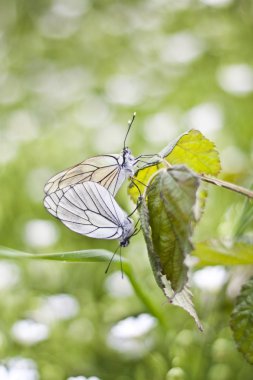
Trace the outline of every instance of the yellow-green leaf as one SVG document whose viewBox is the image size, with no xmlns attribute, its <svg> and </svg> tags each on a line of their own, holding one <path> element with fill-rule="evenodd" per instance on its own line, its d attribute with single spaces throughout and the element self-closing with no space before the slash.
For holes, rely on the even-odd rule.
<svg viewBox="0 0 253 380">
<path fill-rule="evenodd" d="M 204 137 L 202 133 L 197 130 L 190 130 L 182 135 L 162 150 L 157 156 L 161 158 L 159 164 L 157 159 L 155 165 L 149 162 L 148 166 L 138 170 L 135 174 L 128 190 L 131 199 L 136 203 L 139 195 L 143 193 L 150 180 L 155 173 L 157 171 L 163 167 L 166 167 L 161 159 L 165 159 L 171 166 L 179 164 L 183 164 L 199 174 L 203 174 L 216 176 L 220 172 L 221 168 L 219 156 L 214 143 Z"/>
<path fill-rule="evenodd" d="M 138 170 L 135 175 L 133 179 L 133 182 L 130 183 L 128 190 L 128 192 L 132 200 L 136 203 L 138 198 L 145 190 L 147 185 L 148 185 L 149 181 L 156 171 L 157 171 L 164 166 L 161 164 L 155 164 L 157 165 L 150 166 L 143 169 Z"/>
<path fill-rule="evenodd" d="M 194 250 L 191 254 L 199 259 L 198 266 L 227 265 L 246 265 L 253 264 L 253 249 L 252 245 L 242 242 L 238 242 L 234 243 L 232 247 L 225 247 L 221 242 L 217 241 L 211 241 L 209 242 L 204 242 L 196 244 Z"/>
<path fill-rule="evenodd" d="M 184 164 L 199 174 L 203 174 L 216 176 L 220 172 L 221 168 L 219 156 L 214 143 L 206 138 L 200 131 L 192 129 L 186 133 L 180 136 L 174 145 L 170 144 L 159 153 L 159 155 L 167 160 L 171 165 Z"/>
</svg>

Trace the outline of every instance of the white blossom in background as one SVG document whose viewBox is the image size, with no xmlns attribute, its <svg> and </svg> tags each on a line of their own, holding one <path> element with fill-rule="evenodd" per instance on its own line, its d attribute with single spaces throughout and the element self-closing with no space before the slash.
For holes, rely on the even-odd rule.
<svg viewBox="0 0 253 380">
<path fill-rule="evenodd" d="M 57 242 L 59 236 L 58 229 L 54 222 L 43 220 L 35 219 L 26 223 L 24 231 L 24 239 L 27 244 L 32 247 L 36 248 L 47 247 L 52 245 Z"/>
<path fill-rule="evenodd" d="M 117 271 L 106 277 L 104 285 L 108 293 L 114 297 L 119 297 L 119 298 L 132 296 L 131 295 L 133 294 L 133 290 L 130 282 L 126 276 L 122 279 L 122 275 L 120 271 Z"/>
<path fill-rule="evenodd" d="M 83 376 L 79 376 L 75 377 L 70 377 L 66 379 L 69 380 L 102 380 L 100 379 L 99 378 L 95 376 L 89 377 L 88 378 Z"/>
<path fill-rule="evenodd" d="M 112 124 L 100 129 L 94 135 L 94 139 L 92 144 L 95 151 L 100 152 L 106 153 L 106 152 L 110 153 L 113 152 L 118 153 L 122 150 L 123 146 L 123 143 L 126 132 L 126 127 L 125 129 L 120 125 L 119 125 L 112 123 Z M 131 146 L 129 142 L 131 138 L 131 135 L 127 143 Z M 108 139 L 108 136 L 110 136 L 110 139 Z M 105 146 L 105 142 L 106 140 L 106 144 Z"/>
<path fill-rule="evenodd" d="M 239 173 L 243 171 L 247 168 L 248 164 L 248 161 L 246 155 L 240 149 L 235 146 L 228 146 L 228 147 L 222 150 L 220 154 L 221 162 L 221 164 L 223 172 L 234 173 Z"/>
<path fill-rule="evenodd" d="M 228 279 L 228 274 L 224 267 L 220 266 L 215 266 L 213 267 L 208 267 L 198 270 L 197 271 L 193 273 L 192 278 L 193 283 L 200 289 L 204 291 L 207 291 L 211 293 L 215 293 L 219 292 Z"/>
<path fill-rule="evenodd" d="M 109 101 L 113 103 L 132 106 L 137 104 L 143 101 L 145 94 L 145 90 L 143 82 L 137 77 L 122 75 L 116 75 L 111 77 L 108 81 L 106 85 L 106 94 Z"/>
<path fill-rule="evenodd" d="M 214 103 L 208 102 L 206 103 L 199 104 L 188 111 L 185 116 L 185 123 L 187 126 L 187 128 L 196 129 L 200 131 L 208 137 L 213 137 L 214 133 L 222 129 L 223 125 L 223 114 L 219 106 Z"/>
<path fill-rule="evenodd" d="M 192 0 L 179 0 L 181 1 L 175 0 L 150 0 L 150 2 L 157 3 L 157 6 L 161 6 L 165 7 L 170 11 L 174 11 L 172 12 L 179 11 L 183 11 L 191 7 L 192 5 Z"/>
<path fill-rule="evenodd" d="M 232 0 L 201 0 L 199 1 L 205 5 L 213 7 L 221 8 L 229 5 L 234 1 Z"/>
<path fill-rule="evenodd" d="M 10 141 L 17 142 L 24 142 L 33 140 L 37 138 L 39 134 L 39 128 L 38 121 L 34 114 L 25 109 L 19 109 L 12 113 L 7 123 L 7 127 L 6 136 Z"/>
<path fill-rule="evenodd" d="M 6 72 L 4 76 L 0 77 L 0 83 L 1 87 L 0 96 L 0 104 L 5 105 L 9 105 L 14 104 L 21 101 L 25 93 L 22 82 L 21 82 L 20 78 L 17 77 Z"/>
<path fill-rule="evenodd" d="M 33 360 L 25 358 L 17 357 L 2 361 L 3 364 L 0 363 L 0 380 L 39 380 L 39 376 L 36 364 Z"/>
<path fill-rule="evenodd" d="M 173 139 L 178 135 L 178 125 L 176 120 L 174 116 L 166 112 L 162 112 L 148 118 L 145 122 L 144 129 L 143 127 L 144 135 L 145 139 L 153 143 L 161 143 L 168 142 Z"/>
<path fill-rule="evenodd" d="M 1 136 L 0 143 L 0 153 L 1 151 L 0 158 L 0 165 L 4 165 L 13 160 L 16 158 L 18 151 L 18 146 L 12 142 L 9 141 Z"/>
<path fill-rule="evenodd" d="M 80 17 L 88 10 L 89 6 L 89 1 L 85 0 L 54 0 L 52 4 L 52 11 L 56 14 L 61 15 L 65 17 L 72 18 L 78 18 Z"/>
<path fill-rule="evenodd" d="M 74 119 L 78 124 L 86 129 L 99 129 L 99 134 L 101 130 L 101 125 L 106 130 L 108 125 L 112 123 L 112 115 L 108 106 L 103 100 L 98 97 L 93 96 L 89 96 L 85 101 L 75 107 L 75 110 L 73 115 Z M 96 111 L 99 109 L 99 112 Z"/>
<path fill-rule="evenodd" d="M 45 66 L 45 69 L 41 72 L 35 74 L 30 83 L 31 90 L 40 96 L 46 103 L 50 103 L 51 107 L 59 108 L 68 106 L 70 104 L 75 104 L 79 100 L 83 98 L 83 93 L 91 88 L 93 81 L 90 72 L 79 66 L 75 66 L 71 68 L 63 70 L 59 70 L 59 68 L 50 66 Z M 64 91 L 62 91 L 62 83 L 64 83 Z"/>
<path fill-rule="evenodd" d="M 9 262 L 4 261 L 0 261 L 0 291 L 9 289 L 13 287 L 19 282 L 20 278 L 20 272 L 19 268 L 16 264 Z"/>
<path fill-rule="evenodd" d="M 24 345 L 31 346 L 36 344 L 42 341 L 47 339 L 49 335 L 49 329 L 47 325 L 33 321 L 34 320 L 21 320 L 16 322 L 15 322 L 13 326 L 12 327 L 11 332 L 14 339 L 18 342 Z"/>
<path fill-rule="evenodd" d="M 244 96 L 249 94 L 253 92 L 253 68 L 246 64 L 236 64 L 232 65 L 225 66 L 219 69 L 217 73 L 217 79 L 220 86 L 223 90 L 231 94 L 239 96 Z"/>
<path fill-rule="evenodd" d="M 132 357 L 140 357 L 150 350 L 153 344 L 153 339 L 147 334 L 156 326 L 156 319 L 148 314 L 141 314 L 137 317 L 129 317 L 119 322 L 112 327 L 107 337 L 107 344 L 112 348 L 120 352 Z"/>
<path fill-rule="evenodd" d="M 204 46 L 203 41 L 198 37 L 187 31 L 183 31 L 169 36 L 168 37 L 162 47 L 161 53 L 161 57 L 164 62 L 172 64 L 189 64 L 199 58 L 203 53 L 205 49 Z"/>
<path fill-rule="evenodd" d="M 36 202 L 41 202 L 45 195 L 43 189 L 45 185 L 49 178 L 53 176 L 55 172 L 49 170 L 48 168 L 44 167 L 37 167 L 37 168 L 30 170 L 27 175 L 26 182 L 26 190 L 31 199 Z"/>
<path fill-rule="evenodd" d="M 156 324 L 156 319 L 148 314 L 143 313 L 136 317 L 129 317 L 119 322 L 111 329 L 111 333 L 115 336 L 123 339 L 139 337 L 145 334 L 151 330 Z"/>
<path fill-rule="evenodd" d="M 75 297 L 67 294 L 56 294 L 58 295 L 53 295 L 46 298 L 42 301 L 40 306 L 36 309 L 31 312 L 32 317 L 36 320 L 42 323 L 50 324 L 56 322 L 60 320 L 66 320 L 74 317 L 78 314 L 79 310 L 79 306 L 78 302 Z"/>
<path fill-rule="evenodd" d="M 83 15 L 88 9 L 88 1 L 72 0 L 74 1 L 66 0 L 61 1 L 57 0 L 52 3 L 51 8 L 47 11 L 39 18 L 35 21 L 37 25 L 39 32 L 44 36 L 50 38 L 59 39 L 63 39 L 67 38 L 71 36 L 79 29 L 81 20 L 80 20 Z"/>
</svg>

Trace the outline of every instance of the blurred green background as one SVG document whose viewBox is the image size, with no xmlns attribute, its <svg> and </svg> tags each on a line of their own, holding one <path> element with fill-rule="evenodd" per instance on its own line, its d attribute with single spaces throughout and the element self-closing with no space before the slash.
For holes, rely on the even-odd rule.
<svg viewBox="0 0 253 380">
<path fill-rule="evenodd" d="M 158 152 L 173 139 L 189 128 L 197 128 L 216 143 L 221 155 L 223 169 L 222 178 L 246 186 L 250 184 L 252 162 L 253 78 L 253 2 L 249 0 L 131 0 L 127 1 L 57 0 L 0 0 L 0 173 L 1 189 L 0 212 L 0 245 L 35 253 L 101 248 L 115 250 L 117 242 L 90 239 L 73 233 L 47 213 L 43 206 L 43 186 L 50 176 L 93 155 L 121 152 L 129 117 L 136 111 L 137 117 L 127 142 L 134 154 Z M 196 272 L 193 277 L 194 300 L 206 332 L 200 333 L 189 316 L 181 310 L 168 306 L 152 275 L 143 239 L 140 233 L 122 253 L 134 265 L 136 277 L 159 304 L 170 326 L 166 332 L 149 314 L 128 283 L 112 264 L 109 275 L 104 275 L 106 264 L 70 264 L 47 262 L 0 261 L 0 361 L 0 380 L 7 380 L 16 371 L 19 380 L 65 380 L 71 376 L 96 377 L 102 380 L 174 380 L 221 380 L 252 379 L 253 371 L 236 349 L 228 324 L 235 297 L 248 273 L 239 269 L 230 271 L 218 267 Z M 228 216 L 230 205 L 240 205 L 242 198 L 225 190 L 211 188 L 206 212 L 196 234 L 197 241 L 230 233 L 232 221 Z M 130 212 L 135 206 L 128 200 L 126 183 L 117 197 L 119 204 Z"/>
</svg>

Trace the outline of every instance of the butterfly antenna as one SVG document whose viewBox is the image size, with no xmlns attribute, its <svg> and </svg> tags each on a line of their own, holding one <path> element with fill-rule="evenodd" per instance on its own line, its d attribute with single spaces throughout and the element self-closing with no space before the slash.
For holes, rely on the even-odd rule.
<svg viewBox="0 0 253 380">
<path fill-rule="evenodd" d="M 120 245 L 119 245 L 113 254 L 106 268 L 105 273 L 106 274 L 107 274 L 109 269 L 114 257 L 115 257 L 116 254 L 119 248 L 121 248 Z M 120 262 L 121 260 L 121 255 L 120 257 Z"/>
<path fill-rule="evenodd" d="M 130 130 L 135 118 L 136 114 L 136 112 L 134 112 L 131 120 L 128 121 L 128 128 L 124 141 L 124 150 L 126 147 L 126 140 Z"/>
</svg>

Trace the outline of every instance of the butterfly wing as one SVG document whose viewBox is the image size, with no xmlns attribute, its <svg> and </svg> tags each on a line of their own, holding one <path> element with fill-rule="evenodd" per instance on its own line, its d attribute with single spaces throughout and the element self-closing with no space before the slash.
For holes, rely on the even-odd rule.
<svg viewBox="0 0 253 380">
<path fill-rule="evenodd" d="M 46 207 L 50 206 L 50 212 L 64 223 L 67 227 L 76 232 L 93 238 L 110 239 L 116 239 L 121 237 L 123 233 L 123 226 L 127 216 L 123 210 L 118 206 L 111 193 L 98 183 L 92 182 L 85 182 L 70 187 L 64 192 L 59 191 L 46 196 L 44 202 Z"/>
<path fill-rule="evenodd" d="M 103 155 L 92 157 L 70 168 L 59 173 L 50 179 L 45 186 L 44 190 L 47 196 L 48 195 L 70 186 L 88 181 L 97 182 L 107 189 L 111 194 L 115 195 L 123 182 L 127 176 L 122 166 L 122 156 L 118 154 L 113 154 L 111 155 Z"/>
<path fill-rule="evenodd" d="M 49 212 L 54 216 L 57 217 L 57 208 L 61 198 L 62 198 L 66 191 L 70 190 L 70 186 L 67 187 L 56 191 L 51 193 L 44 198 L 44 205 Z"/>
</svg>

